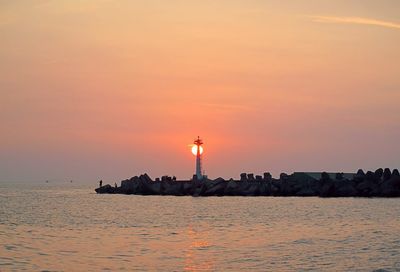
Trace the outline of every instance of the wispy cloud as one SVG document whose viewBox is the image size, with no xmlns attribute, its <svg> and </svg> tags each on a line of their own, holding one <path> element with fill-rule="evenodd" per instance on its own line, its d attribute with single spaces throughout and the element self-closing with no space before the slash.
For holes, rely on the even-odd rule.
<svg viewBox="0 0 400 272">
<path fill-rule="evenodd" d="M 384 27 L 389 28 L 400 29 L 400 24 L 398 23 L 391 22 L 373 19 L 360 17 L 346 17 L 324 16 L 310 16 L 314 22 L 327 23 L 340 23 L 351 24 L 370 25 Z"/>
</svg>

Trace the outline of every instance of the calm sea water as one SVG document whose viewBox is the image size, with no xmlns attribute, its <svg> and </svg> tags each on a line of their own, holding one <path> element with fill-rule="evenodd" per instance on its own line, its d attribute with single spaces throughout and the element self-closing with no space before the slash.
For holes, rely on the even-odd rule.
<svg viewBox="0 0 400 272">
<path fill-rule="evenodd" d="M 327 271 L 371 271 L 375 270 L 400 271 L 400 199 L 340 198 L 336 199 L 253 197 L 212 197 L 208 198 L 117 195 L 98 195 L 87 185 L 66 184 L 22 185 L 0 185 L 0 271 L 116 271 L 120 270 L 141 271 L 300 271 L 304 270 Z"/>
</svg>

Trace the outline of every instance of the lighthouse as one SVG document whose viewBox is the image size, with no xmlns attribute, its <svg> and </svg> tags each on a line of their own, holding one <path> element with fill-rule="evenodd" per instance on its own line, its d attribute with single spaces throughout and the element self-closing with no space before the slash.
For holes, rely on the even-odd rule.
<svg viewBox="0 0 400 272">
<path fill-rule="evenodd" d="M 194 143 L 196 147 L 196 171 L 195 175 L 198 181 L 203 179 L 202 170 L 202 165 L 201 156 L 203 148 L 201 146 L 203 143 L 199 136 L 198 137 L 194 142 Z"/>
</svg>

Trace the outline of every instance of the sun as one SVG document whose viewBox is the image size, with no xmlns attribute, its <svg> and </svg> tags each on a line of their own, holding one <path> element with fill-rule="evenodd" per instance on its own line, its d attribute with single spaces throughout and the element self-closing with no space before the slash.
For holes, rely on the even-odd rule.
<svg viewBox="0 0 400 272">
<path fill-rule="evenodd" d="M 192 153 L 195 155 L 197 155 L 197 145 L 193 145 L 191 149 Z M 204 147 L 200 146 L 200 154 L 204 153 L 203 152 L 203 148 Z"/>
</svg>

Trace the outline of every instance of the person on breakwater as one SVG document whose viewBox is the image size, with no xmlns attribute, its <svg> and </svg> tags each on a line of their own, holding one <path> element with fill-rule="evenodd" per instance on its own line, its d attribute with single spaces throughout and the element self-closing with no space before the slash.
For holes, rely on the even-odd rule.
<svg viewBox="0 0 400 272">
<path fill-rule="evenodd" d="M 103 181 L 101 179 L 99 182 L 99 187 L 103 187 L 102 186 Z"/>
</svg>

